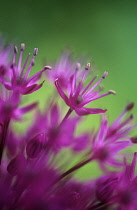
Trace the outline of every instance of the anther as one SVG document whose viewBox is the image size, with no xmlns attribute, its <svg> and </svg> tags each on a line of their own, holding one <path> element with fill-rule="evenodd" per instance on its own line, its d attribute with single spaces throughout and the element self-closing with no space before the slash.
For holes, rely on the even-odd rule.
<svg viewBox="0 0 137 210">
<path fill-rule="evenodd" d="M 25 49 L 25 44 L 23 42 L 21 45 L 21 51 L 24 51 Z"/>
<path fill-rule="evenodd" d="M 14 46 L 14 53 L 17 54 L 18 53 L 18 49 L 17 46 Z"/>
<path fill-rule="evenodd" d="M 89 64 L 88 62 L 85 68 L 85 70 L 89 70 L 90 66 L 90 62 Z"/>
<path fill-rule="evenodd" d="M 81 66 L 81 64 L 80 63 L 76 63 L 76 70 L 79 70 Z"/>
<path fill-rule="evenodd" d="M 35 61 L 32 61 L 31 64 L 33 67 L 35 65 Z"/>
<path fill-rule="evenodd" d="M 109 90 L 108 93 L 111 94 L 116 95 L 116 92 L 112 90 Z"/>
<path fill-rule="evenodd" d="M 132 119 L 134 118 L 134 115 L 132 113 L 129 118 Z"/>
<path fill-rule="evenodd" d="M 34 48 L 34 52 L 33 54 L 35 57 L 38 53 L 38 48 Z"/>
<path fill-rule="evenodd" d="M 108 72 L 104 72 L 103 76 L 102 77 L 104 80 L 108 74 Z"/>
<path fill-rule="evenodd" d="M 135 143 L 136 145 L 137 141 L 137 137 L 131 137 L 131 139 L 130 139 L 132 143 Z"/>
<path fill-rule="evenodd" d="M 52 70 L 52 67 L 50 66 L 45 66 L 44 69 L 47 70 Z"/>
<path fill-rule="evenodd" d="M 126 108 L 126 111 L 131 111 L 129 110 L 133 109 L 134 105 L 134 103 L 129 103 Z"/>
</svg>

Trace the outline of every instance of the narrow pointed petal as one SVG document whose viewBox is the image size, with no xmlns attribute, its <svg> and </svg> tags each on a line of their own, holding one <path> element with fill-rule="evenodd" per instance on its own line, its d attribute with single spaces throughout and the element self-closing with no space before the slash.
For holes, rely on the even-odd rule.
<svg viewBox="0 0 137 210">
<path fill-rule="evenodd" d="M 36 91 L 42 87 L 44 82 L 44 80 L 42 83 L 38 85 L 39 84 L 34 84 L 30 86 L 25 88 L 21 93 L 24 95 L 31 94 L 31 93 Z"/>
<path fill-rule="evenodd" d="M 80 116 L 91 114 L 94 114 L 105 113 L 107 110 L 108 109 L 104 110 L 96 108 L 88 108 L 82 107 L 84 108 L 79 108 L 77 109 L 76 107 L 75 112 Z"/>
<path fill-rule="evenodd" d="M 50 113 L 51 125 L 52 126 L 58 124 L 59 119 L 60 115 L 59 110 L 57 105 L 54 105 L 51 109 Z"/>
<path fill-rule="evenodd" d="M 67 105 L 69 105 L 69 101 L 68 98 L 62 90 L 60 86 L 59 87 L 58 79 L 55 80 L 55 85 L 58 91 L 58 92 L 63 100 L 65 101 Z"/>
<path fill-rule="evenodd" d="M 32 76 L 28 79 L 27 83 L 33 82 L 33 83 L 38 81 L 40 78 L 43 72 L 47 70 L 46 69 L 45 67 L 44 69 L 38 72 Z"/>
<path fill-rule="evenodd" d="M 38 103 L 36 102 L 34 103 L 33 103 L 29 105 L 22 108 L 19 108 L 16 112 L 17 115 L 20 116 L 32 110 L 37 107 Z"/>
</svg>

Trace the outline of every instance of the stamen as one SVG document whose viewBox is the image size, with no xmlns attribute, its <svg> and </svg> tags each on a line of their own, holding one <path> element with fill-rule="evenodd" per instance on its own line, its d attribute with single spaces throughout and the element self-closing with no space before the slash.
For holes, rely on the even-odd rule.
<svg viewBox="0 0 137 210">
<path fill-rule="evenodd" d="M 116 95 L 116 92 L 112 90 L 109 90 L 108 93 L 111 94 Z"/>
<path fill-rule="evenodd" d="M 133 101 L 132 103 L 129 103 L 125 109 L 127 111 L 131 111 L 129 110 L 133 109 L 134 105 Z"/>
<path fill-rule="evenodd" d="M 103 76 L 94 84 L 96 85 L 93 85 L 85 95 L 86 96 L 99 85 L 102 80 L 105 79 L 108 74 L 108 72 L 104 72 Z"/>
<path fill-rule="evenodd" d="M 80 63 L 76 63 L 76 71 L 80 69 L 81 68 L 81 64 Z"/>
<path fill-rule="evenodd" d="M 23 52 L 25 49 L 25 44 L 23 42 L 21 45 L 20 53 L 18 61 L 18 65 L 17 69 L 18 75 L 20 73 L 21 75 L 21 68 L 22 58 Z"/>
<path fill-rule="evenodd" d="M 31 70 L 35 63 L 34 62 L 35 57 L 38 53 L 38 48 L 34 48 L 34 52 L 31 60 L 28 68 L 24 77 L 24 81 L 25 80 L 27 79 L 29 75 Z"/>
<path fill-rule="evenodd" d="M 34 48 L 34 52 L 33 54 L 35 57 L 38 53 L 38 48 Z"/>
<path fill-rule="evenodd" d="M 81 94 L 83 95 L 88 89 L 98 76 L 99 75 L 95 76 L 85 88 L 82 92 Z"/>
<path fill-rule="evenodd" d="M 24 51 L 25 49 L 25 44 L 23 42 L 21 45 L 21 51 Z"/>
<path fill-rule="evenodd" d="M 85 70 L 89 70 L 90 66 L 90 63 L 87 63 L 87 67 L 86 65 Z"/>
<path fill-rule="evenodd" d="M 27 57 L 23 67 L 21 73 L 21 78 L 23 74 L 27 64 L 30 56 L 30 52 Z"/>
<path fill-rule="evenodd" d="M 102 77 L 104 80 L 108 74 L 108 72 L 104 72 L 103 76 Z"/>
<path fill-rule="evenodd" d="M 50 66 L 45 66 L 44 69 L 47 70 L 52 70 L 52 67 Z"/>
<path fill-rule="evenodd" d="M 17 46 L 14 46 L 14 52 L 13 59 L 12 63 L 15 64 L 16 62 L 16 54 L 18 53 L 18 49 Z"/>
<path fill-rule="evenodd" d="M 17 46 L 14 46 L 14 53 L 17 54 L 18 53 L 18 49 Z"/>
<path fill-rule="evenodd" d="M 80 81 L 77 89 L 81 90 L 83 86 L 84 81 L 88 70 L 89 70 L 90 66 L 90 64 L 89 62 L 86 66 L 82 76 L 81 81 Z"/>
<path fill-rule="evenodd" d="M 131 139 L 130 139 L 132 143 L 135 143 L 136 145 L 137 141 L 137 137 L 131 137 Z"/>
</svg>

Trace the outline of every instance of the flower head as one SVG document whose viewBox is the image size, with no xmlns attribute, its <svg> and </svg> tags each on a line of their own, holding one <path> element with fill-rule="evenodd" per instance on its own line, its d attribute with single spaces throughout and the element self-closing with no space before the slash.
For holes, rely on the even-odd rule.
<svg viewBox="0 0 137 210">
<path fill-rule="evenodd" d="M 135 127 L 136 125 L 132 123 L 133 117 L 132 115 L 128 118 L 125 120 L 125 115 L 127 115 L 128 111 L 130 111 L 129 107 L 132 107 L 133 109 L 133 103 L 129 103 L 124 110 L 118 117 L 111 125 L 108 125 L 108 121 L 104 113 L 102 116 L 101 124 L 99 130 L 94 136 L 92 140 L 92 147 L 93 157 L 98 160 L 99 160 L 100 165 L 103 169 L 104 164 L 108 163 L 109 164 L 113 166 L 119 166 L 124 164 L 122 162 L 122 164 L 118 161 L 116 159 L 116 154 L 123 149 L 127 147 L 132 145 L 130 138 L 128 135 Z"/>
<path fill-rule="evenodd" d="M 83 107 L 93 101 L 105 96 L 112 94 L 116 94 L 115 91 L 113 91 L 111 90 L 106 93 L 101 95 L 99 94 L 99 90 L 94 90 L 99 84 L 103 79 L 105 79 L 108 73 L 106 72 L 104 72 L 103 76 L 93 85 L 94 80 L 98 77 L 94 77 L 86 87 L 83 87 L 83 86 L 87 72 L 90 66 L 89 62 L 86 67 L 80 80 L 79 82 L 78 70 L 77 68 L 71 78 L 70 84 L 70 88 L 68 90 L 68 96 L 65 94 L 60 85 L 58 77 L 55 81 L 55 84 L 59 94 L 60 94 L 61 97 L 69 107 L 73 110 L 80 116 L 90 114 L 94 114 L 103 113 L 107 111 L 108 110 L 104 110 L 96 108 L 89 108 Z"/>
<path fill-rule="evenodd" d="M 18 50 L 16 46 L 14 48 L 14 54 L 12 62 L 8 70 L 8 76 L 10 77 L 4 77 L 0 79 L 6 89 L 15 91 L 13 90 L 19 91 L 20 94 L 24 95 L 29 94 L 41 88 L 43 84 L 43 81 L 41 84 L 37 84 L 37 82 L 40 78 L 43 72 L 48 69 L 51 69 L 51 67 L 47 66 L 44 67 L 44 69 L 35 74 L 29 78 L 28 79 L 31 70 L 34 65 L 34 61 L 36 56 L 38 53 L 38 48 L 34 48 L 34 52 L 28 67 L 27 70 L 26 68 L 30 55 L 29 53 L 28 55 L 25 62 L 23 66 L 22 65 L 22 60 L 23 52 L 25 49 L 25 44 L 21 44 L 21 46 L 19 58 L 17 64 L 16 61 L 17 61 L 16 56 L 18 52 Z M 25 71 L 26 69 L 26 72 Z"/>
<path fill-rule="evenodd" d="M 75 68 L 79 68 L 79 65 L 75 64 L 74 62 L 74 65 L 71 61 L 71 57 L 70 53 L 67 52 L 66 51 L 56 63 L 53 67 L 53 70 L 51 71 L 46 71 L 46 74 L 49 80 L 53 82 L 54 82 L 56 78 L 58 78 L 60 86 L 66 90 L 68 87 L 68 83 L 69 85 L 70 79 L 71 77 L 74 72 Z"/>
</svg>

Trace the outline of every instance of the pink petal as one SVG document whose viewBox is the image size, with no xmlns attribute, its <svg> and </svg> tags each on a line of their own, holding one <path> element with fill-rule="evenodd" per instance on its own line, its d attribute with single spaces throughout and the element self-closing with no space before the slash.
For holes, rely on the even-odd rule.
<svg viewBox="0 0 137 210">
<path fill-rule="evenodd" d="M 107 109 L 105 110 L 100 109 L 96 108 L 88 108 L 82 107 L 84 108 L 75 108 L 75 112 L 80 116 L 91 114 L 96 114 L 103 113 L 107 111 Z"/>
<path fill-rule="evenodd" d="M 31 94 L 31 93 L 36 91 L 41 88 L 44 82 L 44 80 L 42 83 L 38 85 L 39 84 L 34 84 L 30 86 L 25 88 L 21 93 L 24 95 Z"/>
<path fill-rule="evenodd" d="M 52 109 L 51 107 L 50 116 L 51 126 L 56 125 L 58 124 L 60 113 L 59 114 L 59 109 L 57 105 L 53 105 Z"/>
<path fill-rule="evenodd" d="M 58 80 L 57 78 L 55 81 L 55 85 L 58 91 L 58 92 L 63 100 L 64 100 L 67 105 L 69 106 L 69 102 L 68 98 L 64 93 L 59 85 Z"/>
<path fill-rule="evenodd" d="M 17 109 L 15 113 L 16 116 L 19 117 L 28 112 L 35 108 L 37 108 L 35 107 L 39 104 L 36 102 L 34 103 L 33 103 L 29 105 L 22 108 Z"/>
</svg>

